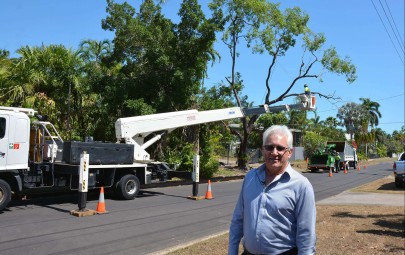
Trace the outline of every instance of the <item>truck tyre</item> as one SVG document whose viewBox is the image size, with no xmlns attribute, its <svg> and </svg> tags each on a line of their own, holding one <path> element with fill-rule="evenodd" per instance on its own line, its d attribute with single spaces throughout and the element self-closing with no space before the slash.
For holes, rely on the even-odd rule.
<svg viewBox="0 0 405 255">
<path fill-rule="evenodd" d="M 1 211 L 6 208 L 11 199 L 11 189 L 9 185 L 6 181 L 0 179 L 0 211 Z"/>
<path fill-rule="evenodd" d="M 130 200 L 134 199 L 138 194 L 139 192 L 140 187 L 140 183 L 138 179 L 135 175 L 129 174 L 122 176 L 118 183 L 117 184 L 117 189 L 116 191 L 118 196 L 123 199 Z"/>
</svg>

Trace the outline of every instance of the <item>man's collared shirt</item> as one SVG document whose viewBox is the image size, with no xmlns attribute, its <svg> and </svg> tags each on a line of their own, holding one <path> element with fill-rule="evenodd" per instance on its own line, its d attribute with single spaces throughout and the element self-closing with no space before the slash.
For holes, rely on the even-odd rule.
<svg viewBox="0 0 405 255">
<path fill-rule="evenodd" d="M 316 209 L 313 189 L 308 179 L 303 176 L 288 165 L 284 173 L 267 186 L 265 186 L 266 175 L 265 170 L 265 164 L 248 172 L 245 177 L 239 198 L 236 205 L 230 228 L 228 255 L 237 255 L 239 243 L 243 236 L 243 246 L 251 253 L 256 254 L 279 254 L 298 246 L 299 254 L 315 254 L 316 238 L 315 228 L 316 224 Z"/>
</svg>

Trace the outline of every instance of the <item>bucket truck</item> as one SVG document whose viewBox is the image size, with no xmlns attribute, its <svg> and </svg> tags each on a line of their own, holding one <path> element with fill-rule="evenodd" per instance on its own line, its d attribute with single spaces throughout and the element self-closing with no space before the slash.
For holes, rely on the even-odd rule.
<svg viewBox="0 0 405 255">
<path fill-rule="evenodd" d="M 0 106 L 0 211 L 4 209 L 13 197 L 25 194 L 28 190 L 58 187 L 67 187 L 71 190 L 79 190 L 79 179 L 80 155 L 85 151 L 89 156 L 89 163 L 88 188 L 93 189 L 102 187 L 115 189 L 116 194 L 125 199 L 134 199 L 138 193 L 141 184 L 149 184 L 154 179 L 165 180 L 166 176 L 157 176 L 156 167 L 167 169 L 164 163 L 159 163 L 152 161 L 146 149 L 161 138 L 161 133 L 148 140 L 144 139 L 149 135 L 156 132 L 170 132 L 179 127 L 244 117 L 248 115 L 282 111 L 287 111 L 291 109 L 310 110 L 315 108 L 315 99 L 301 93 L 299 103 L 290 105 L 270 106 L 266 105 L 250 108 L 242 108 L 236 107 L 206 111 L 189 110 L 117 119 L 115 126 L 117 143 L 64 141 L 52 123 L 40 118 L 35 110 L 27 108 L 5 107 Z M 39 120 L 33 120 L 35 116 Z"/>
</svg>

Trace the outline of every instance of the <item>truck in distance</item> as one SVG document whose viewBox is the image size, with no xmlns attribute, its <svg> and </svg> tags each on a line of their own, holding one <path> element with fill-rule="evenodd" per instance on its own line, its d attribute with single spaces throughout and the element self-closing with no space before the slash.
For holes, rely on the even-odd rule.
<svg viewBox="0 0 405 255">
<path fill-rule="evenodd" d="M 398 157 L 398 159 L 394 162 L 393 166 L 395 181 L 395 186 L 399 188 L 403 186 L 404 185 L 405 187 L 405 152 L 402 152 Z"/>
</svg>

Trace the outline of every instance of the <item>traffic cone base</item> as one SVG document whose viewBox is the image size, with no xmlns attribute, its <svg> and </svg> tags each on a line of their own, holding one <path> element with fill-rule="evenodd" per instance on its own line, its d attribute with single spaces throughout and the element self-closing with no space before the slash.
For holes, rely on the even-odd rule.
<svg viewBox="0 0 405 255">
<path fill-rule="evenodd" d="M 97 205 L 97 209 L 96 210 L 97 214 L 102 214 L 107 213 L 105 205 L 104 194 L 104 188 L 102 187 L 101 186 L 99 200 Z"/>
<path fill-rule="evenodd" d="M 213 199 L 212 191 L 211 188 L 211 184 L 210 180 L 208 180 L 208 184 L 207 191 L 205 197 L 205 199 Z"/>
</svg>

